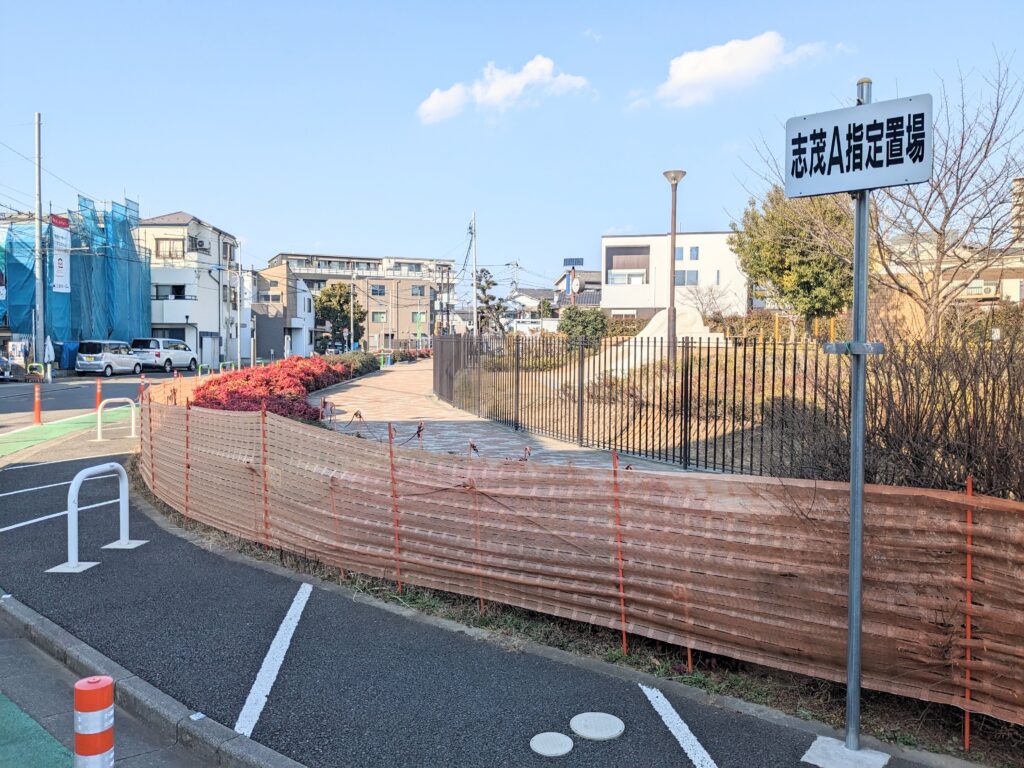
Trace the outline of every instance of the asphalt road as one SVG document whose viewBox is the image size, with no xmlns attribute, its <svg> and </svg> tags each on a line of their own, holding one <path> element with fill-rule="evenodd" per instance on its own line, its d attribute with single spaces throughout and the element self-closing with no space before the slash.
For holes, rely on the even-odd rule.
<svg viewBox="0 0 1024 768">
<path fill-rule="evenodd" d="M 90 375 L 80 377 L 62 378 L 41 385 L 41 401 L 43 422 L 47 423 L 95 411 L 96 380 L 102 381 L 102 397 L 137 397 L 140 377 L 132 375 L 119 375 L 107 379 Z M 0 434 L 31 425 L 33 420 L 34 385 L 30 383 L 4 382 L 0 384 Z M 155 372 L 145 372 L 147 381 L 171 378 L 167 373 Z"/>
<path fill-rule="evenodd" d="M 496 644 L 356 600 L 344 590 L 314 586 L 252 737 L 308 766 L 695 766 L 635 681 L 527 652 L 510 651 Z M 0 583 L 3 589 L 180 701 L 233 728 L 301 582 L 287 575 L 200 548 L 157 524 L 133 506 L 130 535 L 150 542 L 132 551 L 101 550 L 117 537 L 117 505 L 102 506 L 81 513 L 81 559 L 101 564 L 81 574 L 48 574 L 43 571 L 66 560 L 64 516 L 0 532 Z M 719 768 L 790 768 L 798 765 L 814 737 L 811 733 L 695 701 L 664 685 L 665 696 Z M 69 479 L 98 459 L 0 468 L 0 504 L 0 529 L 64 510 Z M 592 742 L 574 737 L 575 748 L 563 758 L 541 758 L 528 748 L 531 737 L 545 730 L 569 734 L 570 717 L 595 710 L 612 713 L 626 722 L 625 734 L 610 742 Z M 115 479 L 87 481 L 82 490 L 81 505 L 116 499 Z M 911 768 L 911 763 L 893 759 L 892 768 Z"/>
</svg>

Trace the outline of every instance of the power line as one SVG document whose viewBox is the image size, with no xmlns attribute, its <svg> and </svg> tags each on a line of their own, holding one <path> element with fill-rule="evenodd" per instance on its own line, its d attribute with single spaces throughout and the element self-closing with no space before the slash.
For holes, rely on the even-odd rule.
<svg viewBox="0 0 1024 768">
<path fill-rule="evenodd" d="M 59 176 L 40 164 L 40 168 L 49 175 L 84 196 L 95 200 L 96 198 Z M 0 146 L 4 147 L 25 160 L 35 167 L 35 160 L 25 155 L 4 142 L 0 140 Z"/>
</svg>

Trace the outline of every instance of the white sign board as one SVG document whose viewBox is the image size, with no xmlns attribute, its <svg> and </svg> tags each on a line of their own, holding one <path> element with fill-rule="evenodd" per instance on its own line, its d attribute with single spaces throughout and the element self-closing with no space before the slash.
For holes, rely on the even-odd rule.
<svg viewBox="0 0 1024 768">
<path fill-rule="evenodd" d="M 54 226 L 52 232 L 53 253 L 52 258 L 53 276 L 52 286 L 53 292 L 70 293 L 71 288 L 70 281 L 70 230 Z"/>
<path fill-rule="evenodd" d="M 786 197 L 801 197 L 855 191 L 923 182 L 931 178 L 933 150 L 932 97 L 927 94 L 792 118 L 786 122 L 785 191 Z"/>
</svg>

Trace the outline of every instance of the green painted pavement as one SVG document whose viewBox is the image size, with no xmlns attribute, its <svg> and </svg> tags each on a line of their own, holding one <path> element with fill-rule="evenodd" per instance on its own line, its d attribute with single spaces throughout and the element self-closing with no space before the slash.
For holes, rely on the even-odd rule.
<svg viewBox="0 0 1024 768">
<path fill-rule="evenodd" d="M 47 424 L 27 427 L 0 434 L 0 458 L 71 433 L 88 429 L 95 429 L 96 419 L 95 412 L 91 412 Z M 129 409 L 123 406 L 104 409 L 103 420 L 104 425 L 128 419 Z"/>
<path fill-rule="evenodd" d="M 70 768 L 72 764 L 72 757 L 69 751 L 4 695 L 0 693 L 0 766 L 16 766 L 20 768 Z"/>
</svg>

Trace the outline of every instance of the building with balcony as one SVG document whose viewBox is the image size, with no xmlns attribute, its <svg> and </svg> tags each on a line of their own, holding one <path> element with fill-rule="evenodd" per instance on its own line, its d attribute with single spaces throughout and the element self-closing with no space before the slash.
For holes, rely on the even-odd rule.
<svg viewBox="0 0 1024 768">
<path fill-rule="evenodd" d="M 677 232 L 675 254 L 670 254 L 670 234 L 618 236 L 604 236 L 601 240 L 601 266 L 600 307 L 610 317 L 634 317 L 641 320 L 649 320 L 669 302 L 669 284 L 673 284 L 678 315 L 745 314 L 748 308 L 748 279 L 740 268 L 739 258 L 728 245 L 729 231 L 715 232 Z"/>
<path fill-rule="evenodd" d="M 221 360 L 236 360 L 240 353 L 245 359 L 249 347 L 248 334 L 241 334 L 243 308 L 239 300 L 239 286 L 245 279 L 239 271 L 239 243 L 233 235 L 188 213 L 182 211 L 140 220 L 134 231 L 135 243 L 151 253 L 151 310 L 152 334 L 157 337 L 182 339 L 197 351 L 201 363 L 215 367 Z"/>
<path fill-rule="evenodd" d="M 284 262 L 256 273 L 256 296 L 252 306 L 255 329 L 255 345 L 257 356 L 265 360 L 278 359 L 292 355 L 307 356 L 313 354 L 316 334 L 313 296 L 305 281 L 295 276 L 288 263 Z"/>
<path fill-rule="evenodd" d="M 454 294 L 454 261 L 449 260 L 286 253 L 279 253 L 268 262 L 271 268 L 287 265 L 292 276 L 305 282 L 314 297 L 328 285 L 338 282 L 349 284 L 354 290 L 357 302 L 368 311 L 361 346 L 372 349 L 407 346 L 425 342 L 433 332 L 439 332 L 438 322 L 448 316 Z M 326 324 L 319 323 L 317 331 L 330 331 Z"/>
</svg>

